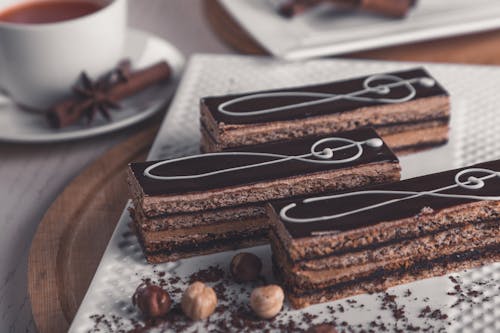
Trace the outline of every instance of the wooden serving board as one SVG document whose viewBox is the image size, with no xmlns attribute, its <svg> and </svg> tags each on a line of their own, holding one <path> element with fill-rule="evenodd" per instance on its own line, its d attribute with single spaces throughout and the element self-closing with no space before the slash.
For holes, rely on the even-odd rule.
<svg viewBox="0 0 500 333">
<path fill-rule="evenodd" d="M 144 160 L 158 130 L 158 125 L 150 125 L 124 142 L 113 148 L 89 166 L 67 186 L 50 207 L 40 223 L 32 243 L 28 264 L 28 290 L 31 300 L 33 315 L 39 332 L 44 333 L 66 332 L 79 307 L 117 222 L 127 201 L 128 193 L 125 175 L 127 164 L 132 161 Z"/>
<path fill-rule="evenodd" d="M 341 55 L 342 57 L 355 58 L 362 58 L 401 61 L 446 62 L 477 64 L 500 64 L 500 29 L 486 32 L 422 42 L 353 53 Z M 255 41 L 231 16 L 217 0 L 203 1 L 205 14 L 213 30 L 223 41 L 236 50 L 242 53 L 263 55 L 269 53 Z"/>
</svg>

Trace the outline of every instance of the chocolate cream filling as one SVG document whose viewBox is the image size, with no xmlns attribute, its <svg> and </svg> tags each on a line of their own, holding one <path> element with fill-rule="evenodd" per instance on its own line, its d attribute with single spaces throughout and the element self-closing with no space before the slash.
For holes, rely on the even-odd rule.
<svg viewBox="0 0 500 333">
<path fill-rule="evenodd" d="M 242 241 L 250 240 L 258 244 L 267 240 L 268 233 L 267 230 L 256 230 L 251 232 L 232 232 L 221 235 L 213 235 L 207 234 L 203 241 L 188 241 L 170 244 L 170 246 L 166 246 L 162 244 L 158 246 L 151 244 L 144 244 L 143 240 L 139 238 L 144 251 L 147 256 L 161 255 L 186 254 L 222 247 L 229 248 L 239 248 Z"/>
<path fill-rule="evenodd" d="M 241 232 L 243 233 L 261 230 L 267 231 L 269 228 L 267 218 L 261 219 L 250 219 L 233 222 L 224 223 L 211 226 L 202 226 L 184 229 L 170 230 L 151 232 L 140 230 L 138 231 L 144 239 L 146 245 L 151 244 L 165 244 L 180 243 L 188 241 L 202 241 L 206 239 L 207 235 L 224 238 L 226 234 Z"/>
<path fill-rule="evenodd" d="M 140 206 L 136 209 L 132 216 L 136 219 L 139 229 L 145 232 L 155 232 L 167 230 L 171 230 L 186 229 L 203 226 L 212 226 L 229 222 L 238 223 L 243 220 L 258 219 L 268 218 L 266 210 L 263 205 L 244 205 L 240 206 L 205 211 L 183 214 L 184 213 L 174 214 L 164 214 L 154 217 L 147 217 Z"/>
</svg>

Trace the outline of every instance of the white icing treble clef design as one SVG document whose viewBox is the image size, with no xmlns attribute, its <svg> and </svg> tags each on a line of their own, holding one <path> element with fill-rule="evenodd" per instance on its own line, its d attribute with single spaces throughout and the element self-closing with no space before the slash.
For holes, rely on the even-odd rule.
<svg viewBox="0 0 500 333">
<path fill-rule="evenodd" d="M 386 206 L 395 203 L 413 199 L 424 196 L 475 200 L 491 200 L 495 201 L 500 200 L 500 196 L 491 196 L 469 195 L 442 193 L 441 192 L 457 188 L 461 188 L 473 191 L 483 188 L 487 180 L 496 177 L 500 177 L 500 172 L 482 168 L 468 168 L 456 173 L 453 184 L 427 191 L 402 191 L 380 190 L 368 190 L 332 195 L 308 198 L 303 200 L 301 204 L 306 204 L 314 202 L 332 200 L 348 197 L 355 197 L 365 195 L 399 195 L 403 197 L 385 201 L 353 210 L 331 215 L 303 218 L 292 217 L 288 215 L 297 205 L 296 203 L 291 203 L 287 205 L 280 210 L 280 216 L 283 221 L 294 223 L 305 223 L 316 222 L 335 219 Z M 486 175 L 479 177 L 469 175 L 473 173 L 481 173 Z M 469 174 L 465 182 L 461 179 Z"/>
<path fill-rule="evenodd" d="M 310 152 L 300 155 L 292 156 L 270 153 L 248 152 L 225 152 L 202 154 L 195 155 L 162 161 L 153 164 L 146 168 L 143 173 L 146 177 L 158 180 L 176 180 L 201 178 L 235 171 L 248 169 L 295 160 L 316 164 L 335 164 L 348 163 L 354 161 L 363 155 L 364 150 L 363 146 L 374 148 L 378 148 L 383 146 L 383 141 L 378 138 L 372 138 L 361 141 L 357 141 L 345 138 L 337 137 L 328 137 L 316 141 L 310 148 Z M 216 156 L 245 156 L 268 157 L 274 159 L 264 162 L 251 164 L 192 175 L 159 175 L 152 173 L 158 167 L 178 162 L 192 160 L 200 160 L 200 164 L 204 158 Z M 354 147 L 356 151 L 352 156 L 341 159 L 334 159 L 334 153 L 343 150 L 349 149 Z M 318 151 L 318 146 L 328 143 L 333 143 L 336 142 L 344 145 L 332 148 L 328 147 Z"/>
<path fill-rule="evenodd" d="M 429 77 L 422 77 L 407 79 L 403 79 L 395 75 L 381 74 L 377 74 L 368 77 L 364 80 L 362 89 L 344 94 L 327 93 L 290 91 L 263 93 L 259 93 L 238 97 L 222 103 L 218 107 L 218 111 L 223 114 L 230 116 L 240 117 L 260 115 L 281 112 L 302 107 L 309 107 L 344 99 L 344 100 L 387 103 L 389 104 L 407 102 L 416 96 L 416 89 L 414 85 L 418 85 L 429 88 L 436 84 L 435 80 Z M 244 101 L 255 100 L 266 98 L 274 98 L 276 97 L 306 97 L 313 98 L 313 100 L 270 108 L 235 112 L 228 110 L 228 107 Z M 401 97 L 387 98 L 382 96 L 389 94 L 392 89 L 398 87 L 405 87 L 407 90 L 407 94 Z M 372 97 L 364 96 L 369 93 L 376 93 L 382 97 Z M 373 84 L 382 80 L 391 82 L 377 85 Z"/>
</svg>

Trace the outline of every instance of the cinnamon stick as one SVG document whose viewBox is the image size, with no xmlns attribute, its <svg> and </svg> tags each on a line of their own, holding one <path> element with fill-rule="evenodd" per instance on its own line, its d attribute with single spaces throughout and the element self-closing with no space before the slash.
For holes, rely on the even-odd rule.
<svg viewBox="0 0 500 333">
<path fill-rule="evenodd" d="M 359 7 L 361 10 L 365 10 L 373 13 L 377 13 L 383 15 L 396 18 L 400 18 L 404 17 L 408 13 L 409 9 L 415 5 L 416 0 L 361 0 Z"/>
<path fill-rule="evenodd" d="M 105 84 L 101 84 L 102 89 L 97 89 L 93 95 L 88 97 L 74 96 L 55 105 L 47 114 L 48 121 L 52 127 L 57 128 L 65 127 L 75 123 L 91 108 L 95 106 L 97 102 L 102 101 L 109 104 L 117 104 L 120 100 L 133 95 L 143 90 L 148 87 L 166 80 L 171 76 L 171 67 L 164 61 L 134 72 L 127 73 L 125 78 L 109 84 L 109 87 L 105 87 Z"/>
</svg>

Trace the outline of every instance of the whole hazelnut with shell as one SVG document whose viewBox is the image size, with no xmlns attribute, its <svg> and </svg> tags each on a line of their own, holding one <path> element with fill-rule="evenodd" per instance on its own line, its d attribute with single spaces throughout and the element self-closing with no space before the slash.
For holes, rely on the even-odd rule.
<svg viewBox="0 0 500 333">
<path fill-rule="evenodd" d="M 255 254 L 243 252 L 239 253 L 232 258 L 230 265 L 230 272 L 236 282 L 248 282 L 257 280 L 259 278 L 262 268 L 262 261 Z"/>
<path fill-rule="evenodd" d="M 206 286 L 203 282 L 196 281 L 187 288 L 182 296 L 181 303 L 181 307 L 185 315 L 194 320 L 199 320 L 204 319 L 210 316 L 215 310 L 217 303 L 217 297 L 212 287 Z"/>
<path fill-rule="evenodd" d="M 267 285 L 269 286 L 259 287 L 254 289 L 251 294 L 250 299 L 250 306 L 257 316 L 264 319 L 269 319 L 275 317 L 281 310 L 283 305 L 284 297 L 284 293 L 281 287 L 277 285 Z"/>
<path fill-rule="evenodd" d="M 142 313 L 146 318 L 157 318 L 165 315 L 170 309 L 172 302 L 170 297 L 167 291 L 156 285 L 151 284 L 147 283 L 143 283 L 138 286 L 135 292 L 132 297 L 132 301 L 135 306 L 137 306 Z"/>
</svg>

